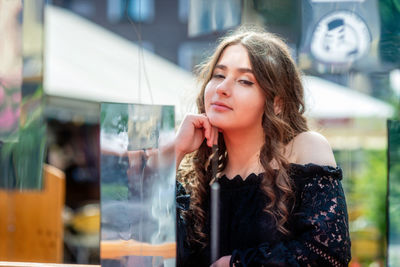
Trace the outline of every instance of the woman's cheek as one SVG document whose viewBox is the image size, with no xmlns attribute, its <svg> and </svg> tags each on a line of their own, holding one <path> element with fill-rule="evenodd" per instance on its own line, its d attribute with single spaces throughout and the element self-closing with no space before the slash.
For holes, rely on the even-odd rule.
<svg viewBox="0 0 400 267">
<path fill-rule="evenodd" d="M 205 89 L 204 96 L 204 103 L 206 111 L 207 111 L 207 108 L 208 110 L 211 102 L 212 96 L 212 92 L 210 91 L 209 84 L 208 84 Z"/>
</svg>

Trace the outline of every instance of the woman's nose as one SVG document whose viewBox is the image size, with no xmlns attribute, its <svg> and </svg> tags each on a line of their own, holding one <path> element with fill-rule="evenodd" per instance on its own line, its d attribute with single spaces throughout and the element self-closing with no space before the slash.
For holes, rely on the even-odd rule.
<svg viewBox="0 0 400 267">
<path fill-rule="evenodd" d="M 219 94 L 227 96 L 230 95 L 230 91 L 231 89 L 232 83 L 229 78 L 224 78 L 216 87 L 216 92 Z"/>
</svg>

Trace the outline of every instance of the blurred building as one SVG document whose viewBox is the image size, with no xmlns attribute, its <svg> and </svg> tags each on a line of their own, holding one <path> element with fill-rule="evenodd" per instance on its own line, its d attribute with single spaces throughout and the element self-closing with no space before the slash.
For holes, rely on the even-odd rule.
<svg viewBox="0 0 400 267">
<path fill-rule="evenodd" d="M 56 6 L 65 8 L 134 43 L 141 45 L 146 49 L 172 62 L 189 71 L 205 57 L 213 47 L 216 39 L 221 36 L 221 33 L 214 33 L 198 36 L 194 38 L 188 37 L 189 0 L 170 0 L 166 1 L 154 0 L 141 1 L 135 0 L 52 0 L 50 3 Z"/>
</svg>

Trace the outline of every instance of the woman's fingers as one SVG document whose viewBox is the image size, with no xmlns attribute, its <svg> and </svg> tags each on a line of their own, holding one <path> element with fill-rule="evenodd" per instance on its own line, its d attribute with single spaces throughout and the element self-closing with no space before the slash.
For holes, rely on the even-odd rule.
<svg viewBox="0 0 400 267">
<path fill-rule="evenodd" d="M 207 117 L 207 121 L 204 124 L 205 137 L 207 140 L 207 144 L 210 148 L 211 147 L 215 144 L 217 144 L 217 141 L 218 131 L 216 127 L 212 126 Z"/>
<path fill-rule="evenodd" d="M 218 145 L 218 135 L 219 131 L 217 127 L 213 127 L 214 138 L 213 139 L 213 145 Z"/>
<path fill-rule="evenodd" d="M 218 145 L 218 128 L 212 125 L 208 121 L 209 127 L 209 137 L 207 139 L 207 144 L 209 147 L 213 147 L 214 145 Z"/>
<path fill-rule="evenodd" d="M 180 140 L 186 140 L 183 145 L 181 150 L 186 152 L 190 152 L 197 148 L 203 141 L 205 137 L 207 146 L 211 147 L 215 144 L 217 144 L 218 134 L 218 129 L 211 124 L 208 118 L 205 114 L 189 114 L 184 120 L 180 128 L 178 135 L 180 136 Z"/>
<path fill-rule="evenodd" d="M 213 126 L 212 126 L 209 120 L 206 116 L 206 115 L 201 114 L 201 115 L 196 116 L 196 120 L 194 122 L 194 126 L 197 128 L 201 128 L 203 129 L 204 139 L 205 137 L 207 141 L 207 145 L 211 148 L 215 141 L 215 131 L 219 131 L 215 129 L 217 128 Z"/>
<path fill-rule="evenodd" d="M 215 127 L 211 125 L 210 132 L 210 137 L 207 141 L 207 145 L 210 147 L 214 147 L 213 146 L 218 144 L 218 128 Z"/>
</svg>

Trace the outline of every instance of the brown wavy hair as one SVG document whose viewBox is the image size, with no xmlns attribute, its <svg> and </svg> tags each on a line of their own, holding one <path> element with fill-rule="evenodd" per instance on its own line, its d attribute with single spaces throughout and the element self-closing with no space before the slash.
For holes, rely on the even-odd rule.
<svg viewBox="0 0 400 267">
<path fill-rule="evenodd" d="M 264 132 L 264 143 L 260 150 L 260 162 L 265 172 L 260 186 L 270 201 L 264 209 L 274 218 L 278 231 L 285 235 L 290 234 L 285 225 L 288 220 L 293 203 L 294 197 L 291 180 L 287 172 L 289 164 L 284 156 L 284 148 L 294 137 L 300 133 L 308 130 L 307 122 L 303 115 L 305 111 L 303 89 L 299 72 L 284 41 L 275 35 L 256 28 L 242 27 L 220 39 L 219 44 L 212 56 L 197 68 L 202 86 L 197 99 L 198 113 L 205 113 L 204 96 L 205 87 L 212 77 L 213 71 L 223 51 L 229 46 L 239 44 L 247 49 L 254 75 L 265 96 L 265 104 L 262 125 Z M 222 172 L 227 164 L 228 158 L 222 133 L 219 133 L 217 150 L 213 152 L 204 141 L 197 151 L 186 157 L 179 171 L 180 179 L 192 195 L 189 209 L 184 215 L 188 222 L 188 232 L 189 242 L 199 244 L 204 247 L 209 237 L 204 232 L 204 227 L 208 215 L 205 210 L 209 204 L 210 183 L 216 175 L 213 171 L 210 162 L 218 162 L 218 173 Z M 280 114 L 274 114 L 274 100 L 277 96 L 280 104 Z M 274 160 L 277 165 L 277 170 L 272 168 L 270 163 Z"/>
</svg>

